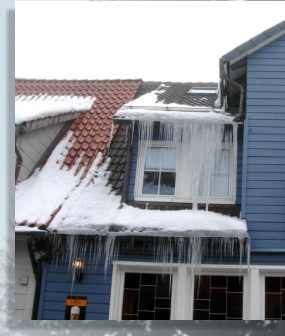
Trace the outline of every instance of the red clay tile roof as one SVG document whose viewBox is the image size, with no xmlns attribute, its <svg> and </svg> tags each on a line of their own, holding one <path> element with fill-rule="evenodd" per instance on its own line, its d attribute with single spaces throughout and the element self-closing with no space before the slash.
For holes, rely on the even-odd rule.
<svg viewBox="0 0 285 336">
<path fill-rule="evenodd" d="M 105 154 L 112 137 L 116 134 L 118 126 L 114 126 L 112 131 L 112 116 L 122 105 L 133 99 L 135 95 L 142 83 L 142 80 L 32 80 L 18 79 L 16 82 L 16 95 L 31 95 L 45 94 L 56 95 L 68 95 L 95 96 L 96 99 L 90 111 L 83 114 L 72 123 L 71 128 L 73 132 L 73 145 L 69 150 L 64 161 L 65 164 L 71 167 L 78 157 L 81 156 L 81 166 L 89 167 L 99 152 Z"/>
</svg>

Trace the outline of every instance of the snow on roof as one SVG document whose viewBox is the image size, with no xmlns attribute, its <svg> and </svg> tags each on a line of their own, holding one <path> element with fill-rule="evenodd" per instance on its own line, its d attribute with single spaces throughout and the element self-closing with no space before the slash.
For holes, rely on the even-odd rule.
<svg viewBox="0 0 285 336">
<path fill-rule="evenodd" d="M 217 213 L 199 210 L 157 210 L 141 209 L 125 204 L 122 205 L 120 196 L 113 194 L 110 187 L 106 185 L 108 180 L 108 174 L 106 170 L 108 163 L 105 163 L 102 167 L 98 168 L 94 167 L 93 174 L 97 176 L 90 182 L 81 184 L 66 201 L 59 212 L 55 217 L 48 229 L 62 233 L 75 234 L 91 234 L 123 236 L 133 235 L 174 236 L 193 236 L 216 237 L 238 237 L 243 238 L 247 236 L 247 226 L 245 221 L 237 218 L 223 215 Z"/>
<path fill-rule="evenodd" d="M 20 124 L 24 122 L 30 121 L 43 118 L 56 116 L 62 114 L 75 112 L 88 111 L 92 106 L 96 98 L 92 96 L 81 96 L 59 95 L 51 95 L 41 94 L 39 95 L 17 95 L 15 98 L 15 124 Z"/>
<path fill-rule="evenodd" d="M 187 112 L 179 110 L 162 110 L 139 108 L 131 108 L 123 107 L 114 115 L 114 119 L 137 120 L 153 120 L 157 121 L 164 120 L 187 120 L 191 121 L 195 120 L 205 122 L 233 123 L 233 116 L 225 113 L 220 112 L 216 112 L 215 110 L 199 106 L 196 107 L 187 108 Z"/>
<path fill-rule="evenodd" d="M 68 148 L 72 146 L 71 137 L 72 139 L 72 132 L 69 132 L 66 136 L 56 147 L 52 153 L 44 167 L 35 171 L 35 172 L 31 177 L 16 185 L 15 202 L 15 221 L 19 224 L 27 222 L 30 224 L 36 224 L 39 226 L 43 225 L 50 221 L 51 217 L 59 208 L 73 188 L 75 187 L 80 180 L 81 174 L 74 175 L 79 165 L 74 165 L 70 170 L 65 166 L 60 167 L 62 163 L 59 159 L 60 157 L 64 158 Z"/>
<path fill-rule="evenodd" d="M 175 83 L 164 84 L 162 83 L 155 89 L 142 95 L 126 104 L 114 115 L 114 119 L 139 120 L 196 120 L 210 122 L 232 123 L 233 119 L 232 115 L 225 113 L 223 109 L 219 108 L 215 108 L 215 106 L 210 104 L 209 96 L 209 92 L 215 95 L 215 100 L 218 90 L 218 86 L 212 87 L 207 85 L 196 87 L 192 85 L 190 89 L 185 87 L 176 86 Z M 171 89 L 171 93 L 167 92 Z"/>
<path fill-rule="evenodd" d="M 180 236 L 237 237 L 243 238 L 247 236 L 247 227 L 245 221 L 237 218 L 200 210 L 155 210 L 141 209 L 121 203 L 121 197 L 111 191 L 111 186 L 107 185 L 109 174 L 107 168 L 109 164 L 108 159 L 103 165 L 99 166 L 103 155 L 98 155 L 86 175 L 75 173 L 78 167 L 77 165 L 68 170 L 58 159 L 61 155 L 63 157 L 71 144 L 72 132 L 67 135 L 55 149 L 44 167 L 29 178 L 16 186 L 15 209 L 15 219 L 17 224 L 26 224 L 40 227 L 45 226 L 48 231 L 71 234 L 126 235 Z"/>
<path fill-rule="evenodd" d="M 46 232 L 46 231 L 39 229 L 36 225 L 35 227 L 31 227 L 23 225 L 17 225 L 15 228 L 15 232 L 20 233 L 29 233 L 34 232 L 32 233 L 36 232 L 37 233 Z"/>
</svg>

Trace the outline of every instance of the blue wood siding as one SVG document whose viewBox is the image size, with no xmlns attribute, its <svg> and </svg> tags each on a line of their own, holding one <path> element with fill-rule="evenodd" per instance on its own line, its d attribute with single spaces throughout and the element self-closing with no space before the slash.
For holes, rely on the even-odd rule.
<svg viewBox="0 0 285 336">
<path fill-rule="evenodd" d="M 54 266 L 43 264 L 43 270 L 38 318 L 39 320 L 65 320 L 65 301 L 67 296 L 71 295 L 72 276 L 65 265 Z M 109 316 L 109 310 L 111 287 L 111 269 L 110 267 L 105 275 L 104 267 L 101 263 L 97 268 L 95 272 L 90 270 L 85 273 L 83 279 L 79 284 L 75 282 L 72 295 L 77 296 L 85 296 L 88 302 L 88 306 L 86 310 L 86 320 L 107 320 Z"/>
<path fill-rule="evenodd" d="M 239 126 L 238 133 L 238 141 L 237 160 L 237 169 L 236 188 L 236 204 L 240 205 L 241 203 L 242 183 L 242 169 L 243 145 L 243 129 L 240 127 Z"/>
<path fill-rule="evenodd" d="M 248 226 L 252 240 L 252 249 L 258 251 L 276 251 L 285 250 L 285 36 L 260 50 L 247 59 L 247 86 L 245 135 L 246 145 L 244 152 L 243 181 L 242 204 L 242 214 L 247 220 Z"/>
<path fill-rule="evenodd" d="M 134 199 L 135 184 L 136 172 L 137 163 L 138 153 L 138 133 L 136 128 L 135 128 L 133 136 L 133 139 L 131 151 L 130 168 L 128 182 L 128 190 L 127 197 L 128 201 L 133 201 Z"/>
</svg>

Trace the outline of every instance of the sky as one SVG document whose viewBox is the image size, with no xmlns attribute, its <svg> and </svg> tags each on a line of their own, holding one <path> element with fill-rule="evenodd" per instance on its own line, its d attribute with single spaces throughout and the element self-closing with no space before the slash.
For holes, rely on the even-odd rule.
<svg viewBox="0 0 285 336">
<path fill-rule="evenodd" d="M 285 19 L 285 1 L 190 1 L 186 2 L 170 1 L 111 2 L 99 1 L 18 1 L 16 3 L 16 46 L 15 65 L 17 78 L 74 79 L 88 79 L 141 78 L 145 80 L 178 81 L 218 81 L 218 63 L 221 56 L 250 38 Z"/>
</svg>

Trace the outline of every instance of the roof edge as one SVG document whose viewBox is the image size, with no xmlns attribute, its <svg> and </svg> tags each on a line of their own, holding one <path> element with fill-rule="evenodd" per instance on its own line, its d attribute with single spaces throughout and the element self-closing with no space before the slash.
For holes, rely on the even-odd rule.
<svg viewBox="0 0 285 336">
<path fill-rule="evenodd" d="M 220 59 L 222 61 L 228 61 L 230 65 L 232 65 L 240 61 L 244 58 L 250 55 L 281 37 L 285 34 L 285 21 L 282 21 L 276 25 L 264 31 L 243 43 L 238 46 L 222 56 Z M 229 58 L 230 54 L 239 51 L 237 50 L 244 47 L 246 50 L 230 60 Z M 262 42 L 256 43 L 255 40 L 262 35 L 266 36 L 265 37 L 265 38 Z M 283 27 L 279 31 L 272 33 L 271 31 L 279 26 Z M 247 45 L 249 45 L 247 50 L 246 47 Z"/>
</svg>

